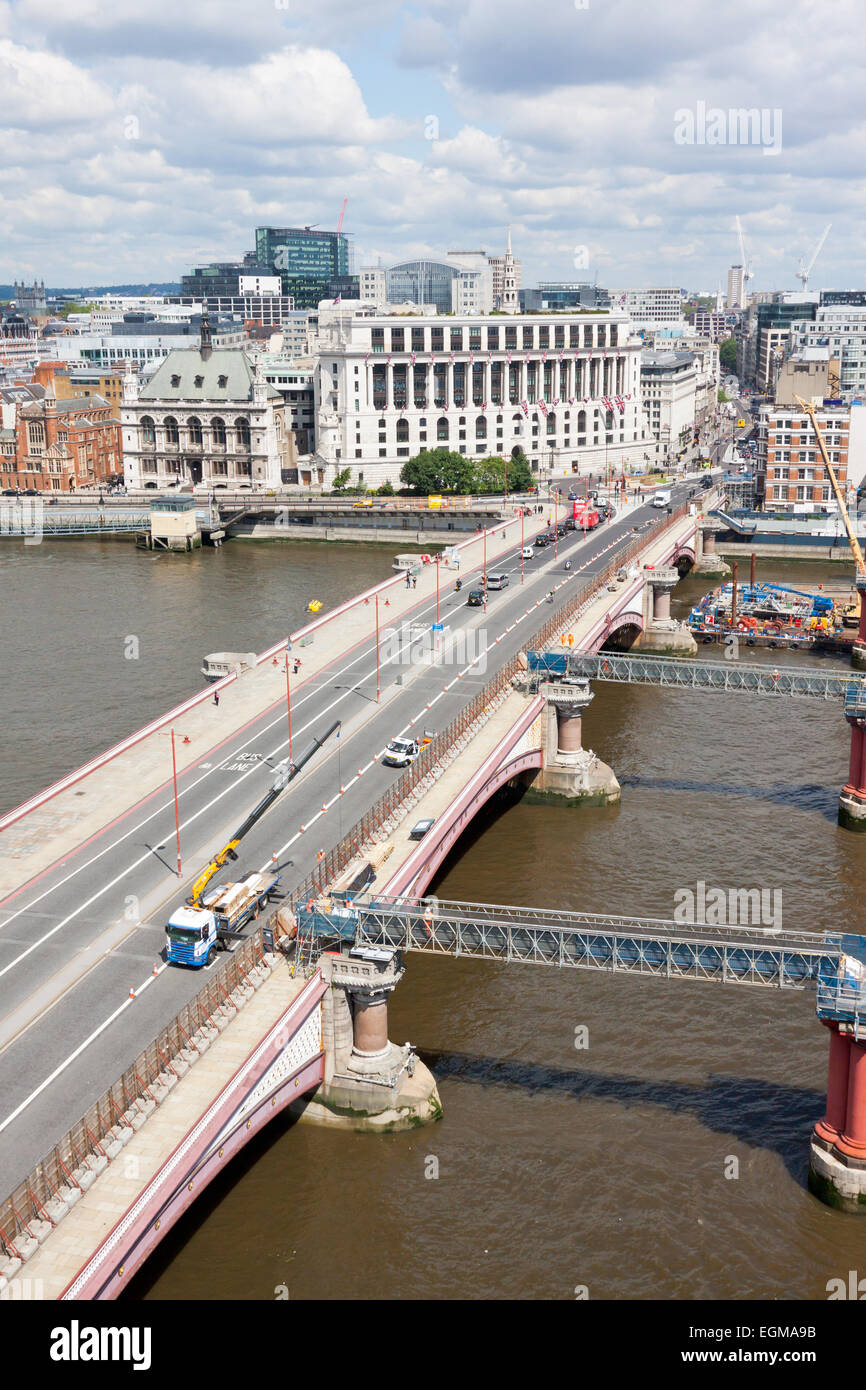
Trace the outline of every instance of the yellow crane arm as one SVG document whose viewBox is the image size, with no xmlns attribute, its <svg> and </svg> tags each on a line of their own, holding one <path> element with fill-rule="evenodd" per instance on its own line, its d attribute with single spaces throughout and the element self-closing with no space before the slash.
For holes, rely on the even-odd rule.
<svg viewBox="0 0 866 1390">
<path fill-rule="evenodd" d="M 230 858 L 236 858 L 236 849 L 241 840 L 235 839 L 227 844 L 209 863 L 195 881 L 192 887 L 190 895 L 187 901 L 190 906 L 197 906 L 202 894 L 210 881 Z"/>
<path fill-rule="evenodd" d="M 842 490 L 830 461 L 822 433 L 817 420 L 815 406 L 795 395 L 796 402 L 810 417 L 816 436 L 825 469 L 830 480 L 847 534 L 858 574 L 866 574 L 866 563 L 856 534 L 851 524 Z"/>
</svg>

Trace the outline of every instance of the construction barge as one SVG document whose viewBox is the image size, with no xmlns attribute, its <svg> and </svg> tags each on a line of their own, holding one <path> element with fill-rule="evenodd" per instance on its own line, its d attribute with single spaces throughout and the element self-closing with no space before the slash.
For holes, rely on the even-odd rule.
<svg viewBox="0 0 866 1390">
<path fill-rule="evenodd" d="M 805 648 L 843 653 L 850 652 L 856 639 L 859 620 L 859 601 L 856 591 L 821 587 L 816 591 L 800 590 L 781 585 L 753 582 L 739 586 L 735 582 L 723 584 L 704 596 L 692 609 L 687 621 L 694 638 L 705 643 L 726 642 L 734 635 L 751 646 Z"/>
</svg>

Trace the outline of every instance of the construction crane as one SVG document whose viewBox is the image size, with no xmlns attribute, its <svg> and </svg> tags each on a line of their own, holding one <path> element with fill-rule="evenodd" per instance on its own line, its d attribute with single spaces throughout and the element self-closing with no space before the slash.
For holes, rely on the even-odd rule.
<svg viewBox="0 0 866 1390">
<path fill-rule="evenodd" d="M 833 224 L 827 224 L 816 245 L 808 262 L 805 266 L 802 258 L 801 258 L 798 271 L 796 272 L 797 278 L 801 281 L 804 292 L 807 289 L 808 279 L 819 254 L 822 249 L 832 225 Z"/>
<path fill-rule="evenodd" d="M 866 575 L 866 563 L 857 536 L 851 523 L 843 493 L 831 463 L 820 427 L 817 420 L 816 406 L 795 395 L 794 399 L 802 410 L 810 417 L 826 472 L 830 480 L 847 534 L 849 543 L 855 563 L 857 576 Z"/>
<path fill-rule="evenodd" d="M 187 902 L 190 907 L 198 907 L 203 893 L 211 879 L 228 862 L 238 859 L 237 849 L 241 841 L 324 743 L 340 726 L 340 721 L 335 721 L 321 737 L 314 738 L 310 746 L 298 761 L 283 768 L 264 797 L 251 811 L 223 848 L 215 855 L 195 881 Z"/>
<path fill-rule="evenodd" d="M 348 200 L 347 196 L 343 201 L 343 202 L 336 229 L 336 234 L 339 236 L 341 232 L 344 216 Z"/>
<path fill-rule="evenodd" d="M 749 280 L 753 278 L 753 272 L 751 269 L 751 260 L 747 257 L 742 227 L 739 215 L 735 218 L 740 249 L 741 259 L 744 275 L 744 287 L 747 287 Z"/>
</svg>

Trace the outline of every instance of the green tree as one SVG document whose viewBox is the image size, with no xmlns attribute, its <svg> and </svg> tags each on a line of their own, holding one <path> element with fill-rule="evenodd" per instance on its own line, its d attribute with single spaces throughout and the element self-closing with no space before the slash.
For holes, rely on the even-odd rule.
<svg viewBox="0 0 866 1390">
<path fill-rule="evenodd" d="M 719 403 L 725 403 L 730 401 L 731 397 L 727 394 L 723 388 L 718 388 L 717 395 L 717 399 Z"/>
<path fill-rule="evenodd" d="M 93 304 L 82 304 L 72 301 L 67 301 L 64 305 L 58 312 L 58 316 L 62 318 L 67 319 L 70 313 L 89 313 L 93 311 L 95 307 Z"/>
<path fill-rule="evenodd" d="M 443 447 L 432 450 L 422 450 L 402 466 L 400 476 L 402 482 L 416 495 L 426 495 L 447 492 L 465 494 L 473 492 L 475 482 L 473 465 L 466 457 Z"/>
<path fill-rule="evenodd" d="M 721 366 L 730 371 L 735 371 L 737 354 L 736 340 L 732 337 L 722 341 L 719 348 L 719 357 Z"/>
<path fill-rule="evenodd" d="M 336 491 L 341 491 L 347 487 L 351 474 L 351 469 L 347 467 L 335 475 L 332 488 Z"/>
<path fill-rule="evenodd" d="M 507 473 L 508 493 L 529 491 L 534 485 L 530 466 L 525 456 L 521 453 L 508 459 L 506 468 L 506 460 L 498 456 L 491 456 L 475 462 L 475 491 L 482 494 L 504 493 Z"/>
<path fill-rule="evenodd" d="M 387 480 L 381 484 L 377 490 L 379 496 L 393 496 L 395 492 L 393 485 Z"/>
</svg>

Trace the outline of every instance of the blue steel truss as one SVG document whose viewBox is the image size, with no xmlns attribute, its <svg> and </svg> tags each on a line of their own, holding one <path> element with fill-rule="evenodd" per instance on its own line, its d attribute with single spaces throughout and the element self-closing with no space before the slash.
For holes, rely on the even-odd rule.
<svg viewBox="0 0 866 1390">
<path fill-rule="evenodd" d="M 427 899 L 373 898 L 351 901 L 339 895 L 298 910 L 299 938 L 321 949 L 336 942 L 449 956 L 653 976 L 666 979 L 694 979 L 797 990 L 816 984 L 818 1016 L 836 1020 L 859 1037 L 866 1036 L 866 937 L 783 931 L 761 927 L 714 927 L 649 918 L 637 918 Z"/>
<path fill-rule="evenodd" d="M 56 514 L 45 510 L 40 517 L 31 519 L 23 516 L 7 515 L 0 522 L 0 538 L 19 539 L 37 536 L 44 538 L 92 534 L 103 535 L 138 532 L 150 529 L 150 513 L 113 515 L 109 513 L 101 514 L 97 511 L 79 513 L 72 517 L 66 516 L 59 509 Z"/>
<path fill-rule="evenodd" d="M 736 692 L 765 696 L 827 699 L 844 697 L 848 714 L 849 700 L 866 711 L 866 684 L 863 677 L 822 668 L 774 667 L 735 661 L 705 662 L 684 658 L 662 658 L 605 653 L 550 653 L 530 651 L 528 655 L 529 672 L 536 682 L 573 676 L 605 681 L 705 691 Z"/>
</svg>

